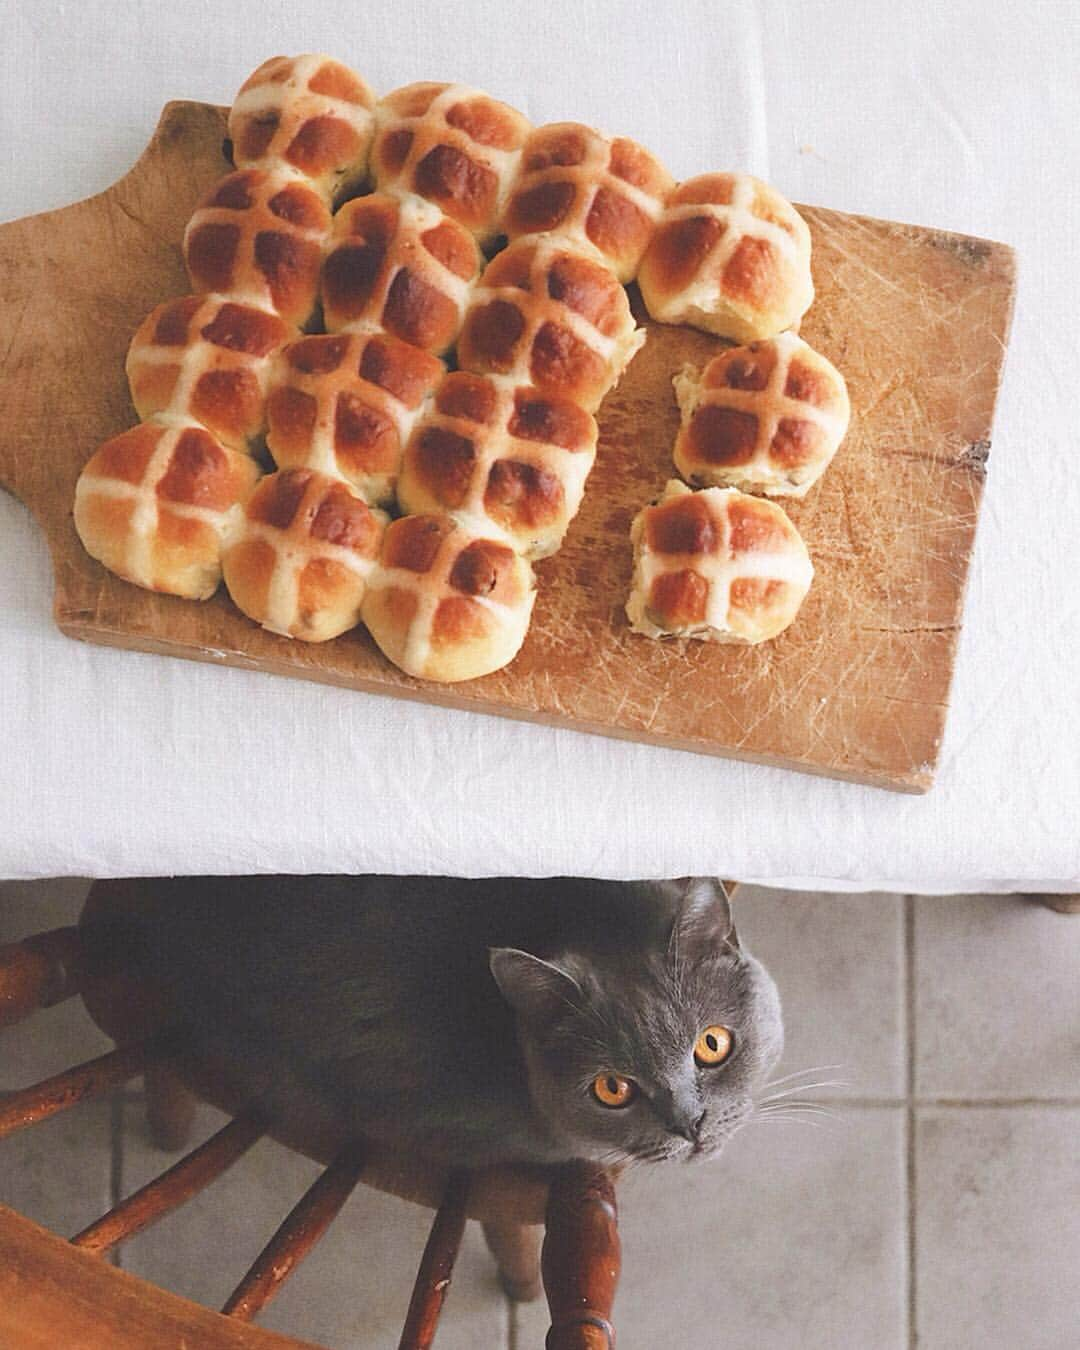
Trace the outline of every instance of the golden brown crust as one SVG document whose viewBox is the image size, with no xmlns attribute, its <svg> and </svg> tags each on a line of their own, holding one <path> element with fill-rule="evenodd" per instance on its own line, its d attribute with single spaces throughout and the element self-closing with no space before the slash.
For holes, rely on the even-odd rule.
<svg viewBox="0 0 1080 1350">
<path fill-rule="evenodd" d="M 384 522 L 343 482 L 308 469 L 284 469 L 265 478 L 248 500 L 242 518 L 222 553 L 225 583 L 234 602 L 242 612 L 272 632 L 307 641 L 324 641 L 340 635 L 358 622 L 362 595 L 380 546 Z"/>
<path fill-rule="evenodd" d="M 263 63 L 242 85 L 231 110 L 227 127 L 233 144 L 233 159 L 238 168 L 285 168 L 301 173 L 326 197 L 351 190 L 366 178 L 368 156 L 374 131 L 374 94 L 361 77 L 339 62 L 319 54 L 294 57 L 275 57 Z"/>
<path fill-rule="evenodd" d="M 827 468 L 846 432 L 851 411 L 843 379 L 830 362 L 791 333 L 720 353 L 698 374 L 688 369 L 674 379 L 684 416 L 673 453 L 679 473 L 694 485 L 732 487 L 773 496 L 802 496 Z"/>
<path fill-rule="evenodd" d="M 204 428 L 147 423 L 133 428 L 103 443 L 84 467 L 76 488 L 74 516 L 76 529 L 88 553 L 118 575 L 145 588 L 195 599 L 208 599 L 220 583 L 223 540 L 236 521 L 243 502 L 260 476 L 255 461 L 221 445 Z"/>
<path fill-rule="evenodd" d="M 392 523 L 386 531 L 381 560 L 370 581 L 362 606 L 363 620 L 385 656 L 410 675 L 442 682 L 472 679 L 501 668 L 516 655 L 525 637 L 535 596 L 531 566 L 501 541 L 476 537 L 445 515 L 407 515 Z"/>
<path fill-rule="evenodd" d="M 309 468 L 346 479 L 370 504 L 392 504 L 403 447 L 425 399 L 432 393 L 445 371 L 441 362 L 429 354 L 385 334 L 343 334 L 305 337 L 285 347 L 276 360 L 268 403 L 268 446 L 279 468 Z"/>
<path fill-rule="evenodd" d="M 126 369 L 134 405 L 142 421 L 156 416 L 164 422 L 195 421 L 208 429 L 222 444 L 242 452 L 254 449 L 265 428 L 265 401 L 274 354 L 296 331 L 275 315 L 213 295 L 201 295 L 165 302 L 150 313 L 136 332 L 127 355 Z"/>
<path fill-rule="evenodd" d="M 634 631 L 653 637 L 678 636 L 725 642 L 758 643 L 775 637 L 794 620 L 814 574 L 803 540 L 784 512 L 776 504 L 729 489 L 712 488 L 695 492 L 672 480 L 661 500 L 640 512 L 631 531 L 635 546 L 634 581 L 626 611 Z"/>
<path fill-rule="evenodd" d="M 532 560 L 555 552 L 580 504 L 586 480 L 594 460 L 597 436 L 596 421 L 573 401 L 548 395 L 532 387 L 513 385 L 505 381 L 460 371 L 447 375 L 406 445 L 398 487 L 399 502 L 406 513 L 448 512 L 474 533 L 492 534 Z"/>
<path fill-rule="evenodd" d="M 813 301 L 813 285 L 810 270 L 810 234 L 795 208 L 769 186 L 747 175 L 712 173 L 681 183 L 671 194 L 638 273 L 642 296 L 652 317 L 663 322 L 686 323 L 743 343 L 773 336 L 797 323 Z"/>
<path fill-rule="evenodd" d="M 311 320 L 317 304 L 320 268 L 331 224 L 329 209 L 316 190 L 299 179 L 277 171 L 245 169 L 222 178 L 192 215 L 184 234 L 184 256 L 195 290 L 220 293 L 236 301 L 272 311 L 287 322 L 302 328 Z"/>
<path fill-rule="evenodd" d="M 412 192 L 428 199 L 485 243 L 495 236 L 499 217 L 529 129 L 528 120 L 507 105 L 467 86 L 426 82 L 397 89 L 382 99 L 377 108 L 377 129 L 371 155 L 372 172 L 379 192 Z"/>
<path fill-rule="evenodd" d="M 551 239 L 522 238 L 493 259 L 475 289 L 458 344 L 458 365 L 477 374 L 504 375 L 522 385 L 533 385 L 545 393 L 577 402 L 588 411 L 594 411 L 643 342 L 644 334 L 635 328 L 625 291 L 607 267 Z"/>
<path fill-rule="evenodd" d="M 438 355 L 447 351 L 457 338 L 472 284 L 478 278 L 483 262 L 479 247 L 467 230 L 442 214 L 438 207 L 415 196 L 404 199 L 378 194 L 348 201 L 335 216 L 329 251 L 323 267 L 322 292 L 325 325 L 332 332 L 361 327 L 380 327 L 403 341 Z"/>
<path fill-rule="evenodd" d="M 519 168 L 500 227 L 512 240 L 529 234 L 552 233 L 580 249 L 594 252 L 625 283 L 633 279 L 660 217 L 663 201 L 675 185 L 672 177 L 648 151 L 627 138 L 610 138 L 589 127 L 574 123 L 557 123 L 534 129 L 525 143 Z"/>
</svg>

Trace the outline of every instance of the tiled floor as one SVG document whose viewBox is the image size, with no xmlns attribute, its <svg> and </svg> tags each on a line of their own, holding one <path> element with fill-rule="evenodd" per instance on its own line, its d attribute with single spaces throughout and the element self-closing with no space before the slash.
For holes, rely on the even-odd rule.
<svg viewBox="0 0 1080 1350">
<path fill-rule="evenodd" d="M 784 997 L 789 1044 L 780 1073 L 817 1066 L 834 1085 L 813 1095 L 837 1115 L 806 1126 L 757 1125 L 738 1136 L 718 1163 L 635 1175 L 621 1185 L 623 1277 L 616 1310 L 621 1350 L 900 1350 L 1076 1350 L 1080 1337 L 1080 917 L 1061 916 L 1014 898 L 806 895 L 746 889 L 736 907 L 740 935 L 773 971 Z M 364 1189 L 354 1194 L 328 1237 L 264 1317 L 265 1324 L 343 1350 L 394 1347 L 430 1216 Z M 112 1100 L 84 1107 L 0 1144 L 0 1199 L 59 1232 L 72 1233 L 169 1162 L 144 1140 L 140 1093 L 130 1088 Z M 264 1141 L 199 1199 L 125 1247 L 124 1266 L 209 1305 L 217 1305 L 316 1172 L 314 1166 Z M 542 1306 L 511 1308 L 498 1292 L 480 1236 L 470 1225 L 437 1341 L 440 1350 L 540 1350 L 547 1324 Z M 75 1002 L 0 1035 L 0 1090 L 25 1084 L 105 1047 Z M 71 882 L 0 886 L 0 942 L 71 920 L 85 888 Z M 198 1121 L 203 1136 L 221 1120 L 206 1108 Z"/>
</svg>

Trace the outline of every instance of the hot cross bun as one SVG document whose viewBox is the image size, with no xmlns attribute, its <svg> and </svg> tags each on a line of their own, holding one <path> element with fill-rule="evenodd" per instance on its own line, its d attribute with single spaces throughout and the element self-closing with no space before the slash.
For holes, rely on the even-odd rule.
<svg viewBox="0 0 1080 1350">
<path fill-rule="evenodd" d="M 274 354 L 296 331 L 275 315 L 216 296 L 203 294 L 169 301 L 154 309 L 135 334 L 128 351 L 126 369 L 133 401 L 140 419 L 174 423 L 195 421 L 208 429 L 224 445 L 243 452 L 254 449 L 265 428 L 265 400 Z"/>
<path fill-rule="evenodd" d="M 634 278 L 674 181 L 664 167 L 643 147 L 624 137 L 611 138 L 587 126 L 574 123 L 555 123 L 532 130 L 524 146 L 520 169 L 502 220 L 502 228 L 511 240 L 527 234 L 552 233 L 586 251 L 594 251 L 624 284 Z"/>
<path fill-rule="evenodd" d="M 531 566 L 504 543 L 476 537 L 445 515 L 408 515 L 393 522 L 386 531 L 380 562 L 367 587 L 362 606 L 362 619 L 381 650 L 396 665 L 410 675 L 439 682 L 454 682 L 479 677 L 503 667 L 516 656 L 526 635 L 535 598 L 535 584 Z"/>
<path fill-rule="evenodd" d="M 255 460 L 222 446 L 204 428 L 146 423 L 124 432 L 102 444 L 84 467 L 76 487 L 73 523 L 88 553 L 114 573 L 142 587 L 192 599 L 207 599 L 220 585 L 222 541 L 235 524 L 260 472 Z"/>
<path fill-rule="evenodd" d="M 231 598 L 242 612 L 271 632 L 315 643 L 334 638 L 356 625 L 366 582 L 377 558 L 385 517 L 372 511 L 344 482 L 306 469 L 286 469 L 266 477 L 252 493 L 222 555 L 224 579 Z"/>
<path fill-rule="evenodd" d="M 377 128 L 371 155 L 372 172 L 378 191 L 415 193 L 437 204 L 446 214 L 461 223 L 486 244 L 497 234 L 497 225 L 530 125 L 520 113 L 482 92 L 459 84 L 423 82 L 403 87 L 385 96 L 376 107 Z"/>
<path fill-rule="evenodd" d="M 595 456 L 597 429 L 594 418 L 570 400 L 543 394 L 535 388 L 516 386 L 500 377 L 485 377 L 458 371 L 446 377 L 406 446 L 398 488 L 398 500 L 405 513 L 446 512 L 475 534 L 502 539 L 527 558 L 537 559 L 555 552 L 578 509 Z"/>
<path fill-rule="evenodd" d="M 369 86 L 354 72 L 341 63 L 321 54 L 273 58 L 260 65 L 241 87 L 232 106 L 227 124 L 237 168 L 290 168 L 305 176 L 326 197 L 347 192 L 362 183 L 367 174 L 367 161 L 374 130 L 375 97 Z"/>
<path fill-rule="evenodd" d="M 634 579 L 626 610 L 634 631 L 653 637 L 679 636 L 729 643 L 755 644 L 775 637 L 793 621 L 811 584 L 813 569 L 802 538 L 780 506 L 730 489 L 709 488 L 695 492 L 673 479 L 659 502 L 640 511 L 630 531 L 635 548 Z"/>
<path fill-rule="evenodd" d="M 532 384 L 545 393 L 572 399 L 592 413 L 645 340 L 644 331 L 636 329 L 625 291 L 607 267 L 551 237 L 520 239 L 493 258 L 475 290 L 457 347 L 458 365 L 474 373 L 505 375 L 520 384 Z"/>
<path fill-rule="evenodd" d="M 789 202 L 764 183 L 746 174 L 711 173 L 683 182 L 672 193 L 637 275 L 642 297 L 652 318 L 667 323 L 685 323 L 742 343 L 771 337 L 796 324 L 810 306 L 814 293 L 810 267 L 811 242 L 808 227 Z"/>
<path fill-rule="evenodd" d="M 370 504 L 392 504 L 403 447 L 422 405 L 445 372 L 441 362 L 429 354 L 385 334 L 340 334 L 333 336 L 309 336 L 286 346 L 277 357 L 268 404 L 268 446 L 279 468 L 308 468 L 349 481 Z"/>
<path fill-rule="evenodd" d="M 379 194 L 348 201 L 335 216 L 330 249 L 323 266 L 322 293 L 325 324 L 328 331 L 379 327 L 406 342 L 436 354 L 442 354 L 456 341 L 472 285 L 479 276 L 484 260 L 472 235 L 431 203 L 416 196 L 401 198 Z"/>
<path fill-rule="evenodd" d="M 317 308 L 320 269 L 331 222 L 330 210 L 315 188 L 289 173 L 247 168 L 222 178 L 192 215 L 184 235 L 184 255 L 195 290 L 222 293 L 234 300 L 269 309 L 298 328 L 309 324 Z"/>
<path fill-rule="evenodd" d="M 674 450 L 675 463 L 681 475 L 694 485 L 732 487 L 773 496 L 802 496 L 827 468 L 848 429 L 850 406 L 844 381 L 834 366 L 797 336 L 788 332 L 775 338 L 721 352 L 700 371 L 687 368 L 673 379 L 683 419 Z"/>
</svg>

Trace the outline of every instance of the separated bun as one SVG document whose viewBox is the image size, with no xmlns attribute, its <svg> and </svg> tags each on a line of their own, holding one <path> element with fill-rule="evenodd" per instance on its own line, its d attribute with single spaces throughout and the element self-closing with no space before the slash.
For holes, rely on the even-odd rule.
<svg viewBox="0 0 1080 1350">
<path fill-rule="evenodd" d="M 633 630 L 654 638 L 676 636 L 730 643 L 756 644 L 779 635 L 794 619 L 811 584 L 813 570 L 803 539 L 779 505 L 729 489 L 710 488 L 695 492 L 673 479 L 659 502 L 638 513 L 630 532 L 635 550 L 633 587 L 626 608 Z"/>
</svg>

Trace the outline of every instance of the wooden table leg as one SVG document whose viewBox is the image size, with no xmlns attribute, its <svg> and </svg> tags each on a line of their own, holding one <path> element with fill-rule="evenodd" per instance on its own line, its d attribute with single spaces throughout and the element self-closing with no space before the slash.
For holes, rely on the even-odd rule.
<svg viewBox="0 0 1080 1350">
<path fill-rule="evenodd" d="M 547 1210 L 542 1262 L 544 1284 L 552 1319 L 545 1350 L 613 1350 L 616 1336 L 610 1319 L 621 1261 L 614 1187 L 610 1175 L 593 1164 L 576 1163 L 562 1170 L 552 1183 Z"/>
<path fill-rule="evenodd" d="M 542 1291 L 540 1275 L 540 1232 L 536 1226 L 504 1221 L 495 1221 L 483 1224 L 483 1231 L 489 1248 L 498 1266 L 500 1283 L 508 1296 L 516 1302 L 531 1302 L 539 1297 Z"/>
<path fill-rule="evenodd" d="M 1080 894 L 1030 893 L 1027 898 L 1057 912 L 1065 914 L 1075 914 L 1080 913 Z"/>
</svg>

